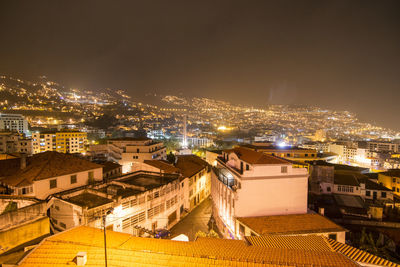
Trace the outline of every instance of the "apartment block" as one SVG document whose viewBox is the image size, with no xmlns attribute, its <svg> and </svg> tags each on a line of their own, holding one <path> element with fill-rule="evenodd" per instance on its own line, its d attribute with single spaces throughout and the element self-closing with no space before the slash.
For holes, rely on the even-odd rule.
<svg viewBox="0 0 400 267">
<path fill-rule="evenodd" d="M 28 123 L 26 119 L 20 114 L 8 114 L 0 113 L 0 130 L 13 131 L 26 134 L 28 133 Z"/>
<path fill-rule="evenodd" d="M 28 155 L 31 155 L 33 151 L 32 142 L 32 140 L 24 137 L 24 136 L 16 132 L 3 131 L 1 132 L 0 133 L 0 154 L 4 154 L 21 153 Z"/>
<path fill-rule="evenodd" d="M 112 139 L 107 141 L 108 153 L 108 160 L 114 161 L 122 165 L 122 172 L 125 173 L 132 172 L 134 164 L 141 163 L 145 160 L 159 160 L 166 159 L 166 149 L 162 142 L 158 142 L 148 138 L 131 138 L 126 138 Z"/>
<path fill-rule="evenodd" d="M 50 132 L 32 133 L 33 151 L 35 154 L 47 151 L 56 151 L 62 153 L 82 153 L 86 151 L 87 139 L 87 133 L 76 131 L 48 131 Z"/>
</svg>

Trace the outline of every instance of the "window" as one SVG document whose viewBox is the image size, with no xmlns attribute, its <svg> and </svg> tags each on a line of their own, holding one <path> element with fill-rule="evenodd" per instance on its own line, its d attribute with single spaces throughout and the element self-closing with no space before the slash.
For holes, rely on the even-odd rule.
<svg viewBox="0 0 400 267">
<path fill-rule="evenodd" d="M 337 238 L 337 234 L 330 234 L 329 233 L 328 238 L 336 241 Z"/>
<path fill-rule="evenodd" d="M 64 223 L 60 222 L 59 224 L 62 228 L 66 229 L 66 225 Z"/>
<path fill-rule="evenodd" d="M 396 178 L 392 178 L 393 183 L 397 182 L 396 181 Z"/>
<path fill-rule="evenodd" d="M 381 192 L 381 196 L 382 198 L 386 198 L 386 192 Z"/>
<path fill-rule="evenodd" d="M 327 192 L 331 192 L 331 187 L 328 186 L 327 188 Z"/>
<path fill-rule="evenodd" d="M 287 173 L 287 166 L 281 166 L 281 173 Z"/>
<path fill-rule="evenodd" d="M 246 170 L 249 170 L 249 166 L 250 165 L 246 164 Z"/>
<path fill-rule="evenodd" d="M 88 174 L 88 178 L 90 182 L 94 180 L 94 172 L 93 171 L 89 171 Z"/>
<path fill-rule="evenodd" d="M 56 188 L 57 186 L 57 179 L 54 179 L 50 180 L 50 189 Z"/>
<path fill-rule="evenodd" d="M 370 191 L 366 191 L 366 196 L 371 196 L 371 192 Z"/>
<path fill-rule="evenodd" d="M 392 190 L 395 191 L 397 189 L 394 187 L 392 187 Z"/>
<path fill-rule="evenodd" d="M 71 175 L 70 180 L 71 184 L 77 183 L 77 175 Z"/>
<path fill-rule="evenodd" d="M 308 154 L 306 152 L 305 157 L 308 157 Z"/>
<path fill-rule="evenodd" d="M 290 157 L 290 153 L 286 153 L 288 154 L 285 156 Z"/>
</svg>

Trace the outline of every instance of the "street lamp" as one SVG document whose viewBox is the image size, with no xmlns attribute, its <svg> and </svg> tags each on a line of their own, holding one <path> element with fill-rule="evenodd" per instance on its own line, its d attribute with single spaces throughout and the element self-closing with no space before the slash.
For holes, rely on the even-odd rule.
<svg viewBox="0 0 400 267">
<path fill-rule="evenodd" d="M 106 212 L 103 216 L 103 221 L 104 237 L 104 242 L 105 258 L 105 267 L 107 267 L 107 253 L 106 236 L 106 219 L 107 215 L 111 214 L 113 212 L 113 208 L 112 208 Z"/>
</svg>

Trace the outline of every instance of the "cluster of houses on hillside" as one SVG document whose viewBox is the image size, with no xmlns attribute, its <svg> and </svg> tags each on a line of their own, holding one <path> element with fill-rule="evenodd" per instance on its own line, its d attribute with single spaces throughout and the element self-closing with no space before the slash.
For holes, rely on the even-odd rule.
<svg viewBox="0 0 400 267">
<path fill-rule="evenodd" d="M 354 255 L 344 255 L 339 244 L 345 244 L 347 230 L 324 216 L 333 212 L 322 202 L 328 197 L 334 200 L 342 216 L 357 216 L 361 218 L 381 220 L 384 216 L 377 208 L 391 205 L 395 208 L 397 195 L 386 184 L 389 172 L 377 178 L 365 173 L 360 169 L 343 169 L 338 165 L 316 162 L 305 166 L 284 158 L 247 147 L 237 147 L 216 153 L 208 152 L 205 160 L 193 155 L 176 155 L 174 160 L 167 161 L 164 145 L 144 139 L 111 140 L 114 162 L 93 162 L 75 155 L 49 151 L 27 157 L 23 156 L 0 161 L 0 255 L 10 253 L 17 247 L 25 247 L 30 250 L 30 244 L 45 239 L 36 249 L 28 255 L 13 261 L 15 265 L 30 266 L 36 262 L 34 257 L 40 257 L 41 247 L 55 242 L 67 250 L 72 233 L 78 241 L 82 237 L 81 247 L 89 254 L 87 246 L 98 246 L 85 239 L 85 233 L 91 232 L 93 237 L 98 235 L 98 228 L 123 233 L 119 236 L 154 237 L 157 229 L 170 229 L 211 195 L 212 202 L 212 219 L 219 233 L 225 239 L 211 241 L 199 240 L 182 245 L 171 243 L 171 247 L 182 246 L 179 253 L 166 250 L 162 251 L 181 257 L 190 255 L 182 252 L 201 245 L 231 248 L 244 246 L 244 239 L 249 246 L 242 258 L 232 257 L 224 260 L 243 262 L 282 264 L 280 253 L 287 253 L 288 246 L 310 257 L 317 257 L 314 247 L 334 253 L 330 256 L 348 264 L 375 264 L 379 266 L 390 266 L 391 262 L 372 256 L 363 261 L 354 260 Z M 160 252 L 160 243 L 138 239 L 137 247 L 132 251 L 145 250 L 151 256 Z M 270 258 L 251 258 L 254 253 L 262 253 L 260 246 L 269 249 L 284 249 Z M 80 257 L 74 249 L 67 262 L 91 262 L 90 255 Z M 288 256 L 290 265 L 307 264 L 318 264 L 301 257 L 297 259 Z M 203 256 L 193 253 L 190 257 L 212 257 L 216 260 L 220 258 L 214 251 L 205 249 Z M 309 202 L 310 193 L 317 196 Z M 226 239 L 238 239 L 243 241 L 230 241 Z M 115 247 L 115 252 L 125 248 Z M 46 259 L 52 262 L 53 255 Z M 304 241 L 303 247 L 296 245 Z M 54 237 L 49 235 L 62 232 Z M 112 238 L 120 238 L 111 233 Z M 363 207 L 351 207 L 358 204 Z"/>
</svg>

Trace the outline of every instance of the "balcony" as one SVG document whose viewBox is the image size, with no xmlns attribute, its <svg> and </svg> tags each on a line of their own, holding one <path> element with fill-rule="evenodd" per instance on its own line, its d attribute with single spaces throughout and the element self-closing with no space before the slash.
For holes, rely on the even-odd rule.
<svg viewBox="0 0 400 267">
<path fill-rule="evenodd" d="M 229 171 L 228 169 L 224 168 L 219 168 L 213 167 L 213 170 L 219 180 L 224 184 L 234 191 L 236 190 L 237 182 L 234 177 Z"/>
</svg>

